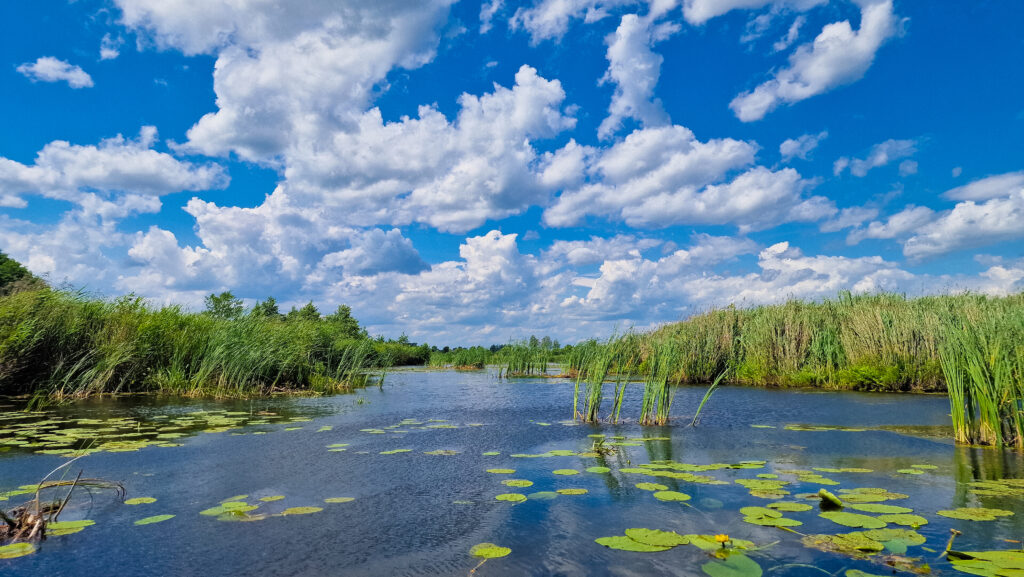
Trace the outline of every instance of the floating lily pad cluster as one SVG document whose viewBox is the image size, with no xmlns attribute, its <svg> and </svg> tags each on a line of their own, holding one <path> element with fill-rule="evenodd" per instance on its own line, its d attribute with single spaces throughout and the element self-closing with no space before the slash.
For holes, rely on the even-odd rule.
<svg viewBox="0 0 1024 577">
<path fill-rule="evenodd" d="M 69 418 L 47 411 L 23 412 L 0 412 L 0 451 L 18 450 L 65 457 L 74 457 L 100 452 L 128 452 L 150 447 L 180 447 L 179 439 L 201 433 L 223 433 L 241 434 L 244 427 L 310 420 L 304 417 L 290 417 L 270 412 L 251 412 L 218 410 L 202 410 L 171 415 L 158 415 L 144 419 L 134 417 L 88 418 Z M 254 432 L 266 433 L 266 429 Z"/>
<path fill-rule="evenodd" d="M 1024 573 L 1024 551 L 1020 550 L 1010 551 L 1003 550 L 989 551 L 951 551 L 947 553 L 947 558 L 955 569 L 969 574 L 993 577 L 1016 577 Z"/>
<path fill-rule="evenodd" d="M 802 541 L 805 546 L 828 552 L 837 553 L 857 558 L 862 558 L 888 550 L 892 554 L 902 555 L 906 553 L 908 547 L 925 544 L 926 538 L 915 531 L 906 529 L 874 529 L 870 530 L 831 535 L 823 534 L 814 534 L 803 537 Z"/>
</svg>

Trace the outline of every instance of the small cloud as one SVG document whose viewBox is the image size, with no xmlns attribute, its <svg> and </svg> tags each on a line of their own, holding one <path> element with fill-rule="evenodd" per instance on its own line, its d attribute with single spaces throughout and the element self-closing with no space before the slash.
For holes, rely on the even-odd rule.
<svg viewBox="0 0 1024 577">
<path fill-rule="evenodd" d="M 492 29 L 492 22 L 495 15 L 503 6 L 504 0 L 490 0 L 492 1 L 482 3 L 480 14 L 480 25 L 479 32 L 481 35 L 486 34 Z"/>
<path fill-rule="evenodd" d="M 92 78 L 80 67 L 53 57 L 41 57 L 33 63 L 25 63 L 17 67 L 17 71 L 34 82 L 53 82 L 66 81 L 70 87 L 77 89 L 94 86 Z"/>
<path fill-rule="evenodd" d="M 817 134 L 806 134 L 794 139 L 787 139 L 779 147 L 783 162 L 787 162 L 793 158 L 799 158 L 807 161 L 809 153 L 815 149 L 821 141 L 828 137 L 828 131 L 823 131 Z"/>
<path fill-rule="evenodd" d="M 908 159 L 900 163 L 899 168 L 899 172 L 900 176 L 907 176 L 915 174 L 918 172 L 918 162 L 913 160 Z"/>
<path fill-rule="evenodd" d="M 166 87 L 170 86 L 167 80 L 162 78 L 154 78 L 154 84 L 165 87 Z"/>
<path fill-rule="evenodd" d="M 535 230 L 528 230 L 523 236 L 523 241 L 527 241 L 538 240 L 540 237 L 539 233 Z"/>
<path fill-rule="evenodd" d="M 113 38 L 109 33 L 104 35 L 101 41 L 100 54 L 100 60 L 107 60 L 116 59 L 120 54 L 120 48 L 124 42 L 123 38 L 119 36 Z"/>
<path fill-rule="evenodd" d="M 957 178 L 962 175 L 963 169 L 961 166 L 958 166 L 953 168 L 951 173 L 954 178 Z"/>
<path fill-rule="evenodd" d="M 901 140 L 889 139 L 872 147 L 865 158 L 852 158 L 842 157 L 834 163 L 834 174 L 838 177 L 848 166 L 853 176 L 864 177 L 872 169 L 884 166 L 899 159 L 909 157 L 917 152 L 915 140 Z M 916 173 L 916 162 L 905 167 L 914 171 L 908 174 Z M 899 166 L 902 172 L 905 162 Z"/>
</svg>

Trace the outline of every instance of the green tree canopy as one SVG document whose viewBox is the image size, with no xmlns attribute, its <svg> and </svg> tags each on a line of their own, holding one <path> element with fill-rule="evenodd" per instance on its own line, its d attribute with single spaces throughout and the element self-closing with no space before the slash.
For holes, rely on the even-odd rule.
<svg viewBox="0 0 1024 577">
<path fill-rule="evenodd" d="M 357 320 L 352 316 L 352 312 L 350 307 L 346 305 L 339 305 L 335 312 L 326 316 L 324 320 L 333 324 L 339 328 L 343 336 L 354 339 L 365 337 L 365 331 L 361 329 Z"/>
<path fill-rule="evenodd" d="M 321 320 L 320 312 L 319 311 L 312 301 L 310 301 L 300 309 L 292 308 L 287 315 L 286 320 L 310 321 L 317 321 Z"/>
<path fill-rule="evenodd" d="M 257 317 L 270 318 L 277 318 L 282 316 L 278 306 L 274 297 L 271 296 L 263 301 L 258 301 L 253 307 L 250 314 Z"/>
<path fill-rule="evenodd" d="M 44 282 L 33 274 L 17 261 L 0 251 L 0 294 L 4 294 L 18 290 L 19 287 L 27 289 L 38 288 L 45 286 Z"/>
<path fill-rule="evenodd" d="M 205 313 L 216 318 L 232 320 L 241 317 L 244 308 L 241 300 L 237 298 L 229 291 L 224 291 L 218 295 L 212 293 L 204 299 Z"/>
</svg>

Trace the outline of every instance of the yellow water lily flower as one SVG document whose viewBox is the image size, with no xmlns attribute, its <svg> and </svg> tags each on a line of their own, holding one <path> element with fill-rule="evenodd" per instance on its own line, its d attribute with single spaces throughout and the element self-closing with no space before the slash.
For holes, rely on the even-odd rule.
<svg viewBox="0 0 1024 577">
<path fill-rule="evenodd" d="M 725 547 L 728 542 L 730 541 L 730 537 L 726 534 L 718 534 L 714 536 L 717 542 L 722 544 L 722 547 Z"/>
</svg>

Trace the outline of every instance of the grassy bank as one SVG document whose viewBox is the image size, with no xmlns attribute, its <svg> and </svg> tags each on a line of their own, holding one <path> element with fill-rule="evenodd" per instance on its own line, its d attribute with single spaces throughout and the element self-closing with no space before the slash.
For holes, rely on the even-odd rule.
<svg viewBox="0 0 1024 577">
<path fill-rule="evenodd" d="M 84 397 L 98 394 L 130 392 L 155 392 L 182 395 L 243 396 L 290 390 L 330 392 L 366 385 L 369 372 L 398 363 L 424 363 L 428 350 L 399 343 L 371 340 L 353 328 L 354 318 L 322 317 L 317 313 L 281 315 L 234 311 L 229 315 L 188 312 L 177 306 L 154 308 L 137 296 L 108 301 L 44 288 L 0 296 L 0 395 L 32 394 L 42 398 Z"/>
</svg>

